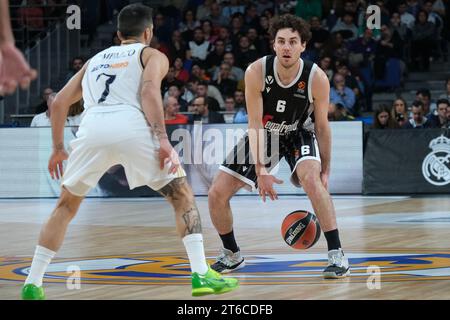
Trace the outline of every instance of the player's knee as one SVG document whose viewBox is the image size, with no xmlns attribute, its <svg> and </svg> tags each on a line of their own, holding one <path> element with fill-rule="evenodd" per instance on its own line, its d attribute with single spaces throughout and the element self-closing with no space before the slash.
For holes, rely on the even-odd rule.
<svg viewBox="0 0 450 320">
<path fill-rule="evenodd" d="M 301 176 L 303 177 L 299 177 L 301 184 L 303 188 L 307 194 L 312 194 L 318 192 L 318 190 L 320 182 L 320 177 L 317 173 L 313 171 L 314 172 L 308 172 Z"/>
<path fill-rule="evenodd" d="M 70 196 L 65 196 L 60 198 L 56 207 L 54 214 L 59 216 L 65 219 L 72 220 L 75 216 L 77 212 L 79 206 L 79 202 L 74 199 L 71 199 Z"/>
<path fill-rule="evenodd" d="M 227 193 L 221 188 L 215 184 L 213 184 L 209 190 L 208 193 L 208 200 L 212 202 L 213 203 L 224 202 L 228 201 L 231 197 L 227 195 Z"/>
</svg>

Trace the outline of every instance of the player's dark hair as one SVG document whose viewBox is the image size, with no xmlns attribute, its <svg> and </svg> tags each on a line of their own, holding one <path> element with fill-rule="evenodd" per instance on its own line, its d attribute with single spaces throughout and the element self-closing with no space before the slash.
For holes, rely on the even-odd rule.
<svg viewBox="0 0 450 320">
<path fill-rule="evenodd" d="M 280 29 L 284 29 L 289 28 L 299 33 L 302 43 L 307 42 L 311 39 L 312 35 L 311 33 L 309 24 L 303 19 L 298 17 L 291 14 L 285 14 L 278 17 L 274 18 L 272 22 L 270 27 L 269 32 L 272 38 L 275 39 L 277 33 Z"/>
<path fill-rule="evenodd" d="M 150 7 L 140 4 L 132 4 L 123 8 L 120 12 L 118 16 L 118 29 L 121 33 L 124 38 L 137 37 L 144 33 L 145 29 L 153 25 L 153 21 L 152 17 L 153 11 Z"/>
</svg>

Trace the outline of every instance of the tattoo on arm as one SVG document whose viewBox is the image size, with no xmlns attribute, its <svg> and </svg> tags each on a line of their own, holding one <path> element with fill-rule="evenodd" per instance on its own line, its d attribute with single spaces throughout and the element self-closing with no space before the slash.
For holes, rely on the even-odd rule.
<svg viewBox="0 0 450 320">
<path fill-rule="evenodd" d="M 167 138 L 168 136 L 166 132 L 164 127 L 159 125 L 158 123 L 152 123 L 151 126 L 156 136 L 161 139 L 162 138 Z"/>
<path fill-rule="evenodd" d="M 182 215 L 182 217 L 186 225 L 186 228 L 185 235 L 193 234 L 202 232 L 200 215 L 199 214 L 197 207 L 195 205 L 192 207 Z"/>
</svg>

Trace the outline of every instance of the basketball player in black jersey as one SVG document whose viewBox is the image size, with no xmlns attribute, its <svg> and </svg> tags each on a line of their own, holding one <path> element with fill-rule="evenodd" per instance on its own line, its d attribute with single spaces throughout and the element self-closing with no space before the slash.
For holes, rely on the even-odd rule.
<svg viewBox="0 0 450 320">
<path fill-rule="evenodd" d="M 245 91 L 249 120 L 249 134 L 238 143 L 222 165 L 209 191 L 209 207 L 212 220 L 223 242 L 222 253 L 212 267 L 219 272 L 230 272 L 244 266 L 244 260 L 236 243 L 233 231 L 233 219 L 229 201 L 234 194 L 244 187 L 258 190 L 264 202 L 267 195 L 272 201 L 278 198 L 272 184 L 283 183 L 269 172 L 283 157 L 288 163 L 292 171 L 291 182 L 298 187 L 302 186 L 309 198 L 323 230 L 328 244 L 328 265 L 324 271 L 324 278 L 342 278 L 349 274 L 348 260 L 344 255 L 340 242 L 333 203 L 327 190 L 330 171 L 331 133 L 327 117 L 330 86 L 326 75 L 316 64 L 299 58 L 311 36 L 308 24 L 301 19 L 292 15 L 283 15 L 273 22 L 270 33 L 274 39 L 275 56 L 266 56 L 252 63 L 245 72 Z M 267 165 L 259 156 L 258 146 L 263 146 L 269 154 L 270 160 Z M 278 141 L 278 153 L 271 152 L 271 139 L 274 134 Z M 261 137 L 257 134 L 250 134 L 264 129 L 268 134 L 261 145 Z M 239 156 L 244 149 L 245 161 L 239 161 Z M 253 156 L 252 162 L 249 155 Z"/>
</svg>

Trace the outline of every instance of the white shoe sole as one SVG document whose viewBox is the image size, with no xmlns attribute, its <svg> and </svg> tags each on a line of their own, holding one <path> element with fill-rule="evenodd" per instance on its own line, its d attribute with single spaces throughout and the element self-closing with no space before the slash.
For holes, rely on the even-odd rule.
<svg viewBox="0 0 450 320">
<path fill-rule="evenodd" d="M 323 273 L 324 279 L 339 279 L 344 278 L 350 275 L 350 269 L 348 269 L 344 274 L 340 275 L 338 275 L 333 272 L 325 272 Z"/>
<path fill-rule="evenodd" d="M 240 264 L 236 267 L 232 269 L 225 269 L 220 272 L 222 274 L 230 273 L 237 270 L 242 268 L 245 267 L 245 260 L 243 260 L 241 264 Z"/>
</svg>

